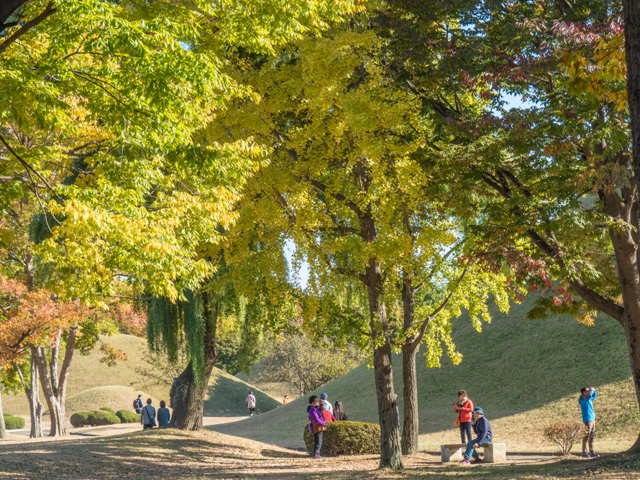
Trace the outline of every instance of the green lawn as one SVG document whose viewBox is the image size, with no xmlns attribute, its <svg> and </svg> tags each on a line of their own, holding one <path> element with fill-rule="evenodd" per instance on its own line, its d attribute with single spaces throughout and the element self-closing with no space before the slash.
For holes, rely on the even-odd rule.
<svg viewBox="0 0 640 480">
<path fill-rule="evenodd" d="M 581 386 L 596 386 L 600 394 L 595 404 L 598 420 L 598 447 L 607 451 L 620 451 L 628 447 L 640 431 L 640 417 L 630 376 L 630 370 L 622 328 L 608 316 L 600 316 L 593 327 L 583 326 L 570 317 L 555 317 L 542 321 L 524 321 L 529 304 L 514 305 L 508 316 L 495 311 L 492 324 L 484 324 L 482 333 L 475 332 L 466 316 L 454 322 L 453 336 L 459 350 L 464 356 L 463 363 L 454 367 L 448 359 L 443 359 L 442 368 L 428 369 L 419 353 L 418 371 L 421 447 L 433 451 L 437 450 L 439 444 L 459 441 L 452 411 L 458 389 L 466 389 L 475 404 L 483 407 L 494 428 L 495 439 L 507 442 L 511 450 L 536 451 L 549 450 L 539 433 L 543 427 L 557 420 L 580 419 L 577 397 Z M 306 399 L 302 398 L 251 420 L 213 427 L 218 431 L 285 446 L 302 446 L 301 433 L 306 421 Z M 363 365 L 314 392 L 328 392 L 331 401 L 342 400 L 351 419 L 372 422 L 377 422 L 377 409 L 372 370 Z M 397 357 L 394 362 L 395 383 L 401 414 L 403 408 L 401 390 L 401 362 Z"/>
</svg>

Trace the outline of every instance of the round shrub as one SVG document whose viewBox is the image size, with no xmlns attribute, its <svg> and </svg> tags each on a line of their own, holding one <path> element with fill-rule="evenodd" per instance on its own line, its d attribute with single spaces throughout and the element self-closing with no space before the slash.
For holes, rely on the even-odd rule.
<svg viewBox="0 0 640 480">
<path fill-rule="evenodd" d="M 129 410 L 119 410 L 116 414 L 121 421 L 121 423 L 136 423 L 140 421 L 140 415 L 133 412 Z"/>
<path fill-rule="evenodd" d="M 80 411 L 82 412 L 77 412 L 72 415 L 70 421 L 74 428 L 75 427 L 90 426 L 91 422 L 90 418 L 92 413 L 91 411 Z"/>
<path fill-rule="evenodd" d="M 341 421 L 328 423 L 327 428 L 323 435 L 323 444 L 321 450 L 321 455 L 326 456 L 347 455 L 380 454 L 380 425 L 361 422 Z M 313 436 L 306 424 L 303 436 L 308 453 L 312 455 L 313 449 Z"/>
<path fill-rule="evenodd" d="M 108 412 L 114 414 L 116 414 L 116 411 L 113 409 L 109 407 L 101 407 L 100 410 Z"/>
<path fill-rule="evenodd" d="M 103 425 L 120 424 L 121 422 L 120 418 L 115 414 L 106 411 L 100 410 L 95 410 L 90 413 L 89 418 L 91 425 L 96 426 Z"/>
<path fill-rule="evenodd" d="M 5 427 L 8 431 L 9 430 L 21 429 L 25 427 L 25 419 L 21 417 L 15 417 L 11 415 L 6 414 L 4 415 Z"/>
</svg>

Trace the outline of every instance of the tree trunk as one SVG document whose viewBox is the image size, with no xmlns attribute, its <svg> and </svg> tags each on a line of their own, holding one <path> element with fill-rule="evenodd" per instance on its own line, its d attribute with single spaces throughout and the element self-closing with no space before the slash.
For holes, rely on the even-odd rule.
<svg viewBox="0 0 640 480">
<path fill-rule="evenodd" d="M 418 452 L 418 437 L 419 429 L 418 406 L 418 394 L 416 364 L 416 356 L 418 348 L 410 338 L 402 345 L 403 365 L 403 385 L 404 417 L 401 443 L 403 456 Z M 415 313 L 414 299 L 415 299 L 414 289 L 410 278 L 405 278 L 402 291 L 403 299 L 403 306 L 404 328 L 406 332 L 414 329 Z"/>
<path fill-rule="evenodd" d="M 403 469 L 399 426 L 398 423 L 397 404 L 394 392 L 393 379 L 392 353 L 390 344 L 386 311 L 382 296 L 383 278 L 379 263 L 374 259 L 370 259 L 366 271 L 366 282 L 368 294 L 372 340 L 374 345 L 380 345 L 374 347 L 374 371 L 379 418 L 379 422 L 381 429 L 381 454 L 379 468 Z M 382 346 L 378 343 L 378 335 L 384 336 Z"/>
<path fill-rule="evenodd" d="M 624 308 L 621 318 L 617 318 L 624 329 L 638 403 L 640 406 L 640 273 L 638 269 L 638 246 L 633 237 L 633 231 L 623 231 L 611 229 L 609 232 L 617 261 L 619 282 L 621 289 Z M 635 223 L 632 215 L 637 215 L 637 210 L 618 200 L 614 194 L 605 192 L 602 196 L 607 214 L 613 218 L 619 218 L 630 224 Z M 640 434 L 631 450 L 635 452 L 640 452 Z M 632 188 L 626 195 L 635 197 L 635 192 Z"/>
<path fill-rule="evenodd" d="M 38 368 L 33 355 L 31 355 L 31 365 L 30 386 L 28 386 L 24 378 L 21 368 L 16 364 L 14 364 L 19 376 L 21 382 L 29 403 L 30 419 L 31 423 L 30 430 L 30 438 L 39 438 L 43 436 L 42 421 L 42 417 L 44 409 L 39 397 L 38 372 Z"/>
<path fill-rule="evenodd" d="M 203 294 L 205 322 L 204 343 L 204 380 L 200 383 L 196 382 L 192 361 L 174 382 L 170 391 L 171 406 L 173 410 L 170 425 L 181 430 L 203 430 L 203 416 L 204 400 L 211 374 L 217 358 L 216 339 L 216 333 L 218 314 L 216 301 L 209 307 L 208 294 Z"/>
<path fill-rule="evenodd" d="M 407 345 L 403 345 L 403 391 L 404 411 L 402 437 L 402 451 L 403 455 L 408 455 L 418 452 L 418 447 L 419 422 L 418 413 L 418 392 L 417 383 L 416 360 L 417 349 Z"/>
<path fill-rule="evenodd" d="M 6 429 L 3 411 L 2 404 L 2 392 L 4 387 L 0 384 L 0 439 L 6 439 L 7 437 Z"/>
<path fill-rule="evenodd" d="M 640 183 L 640 3 L 636 0 L 623 0 L 626 60 L 627 68 L 627 87 L 631 121 L 633 165 L 636 181 Z"/>
<path fill-rule="evenodd" d="M 78 326 L 70 328 L 68 336 L 63 363 L 59 375 L 57 370 L 59 346 L 61 339 L 61 330 L 58 334 L 57 343 L 52 347 L 51 356 L 52 360 L 47 372 L 47 360 L 43 347 L 32 347 L 32 356 L 35 354 L 36 363 L 46 401 L 49 409 L 51 424 L 49 435 L 53 437 L 67 435 L 68 431 L 66 425 L 66 387 L 75 346 L 75 342 Z"/>
</svg>

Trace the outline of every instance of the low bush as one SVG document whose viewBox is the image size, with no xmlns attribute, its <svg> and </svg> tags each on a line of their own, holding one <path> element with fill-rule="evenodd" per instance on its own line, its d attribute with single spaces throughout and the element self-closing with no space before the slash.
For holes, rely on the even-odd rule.
<svg viewBox="0 0 640 480">
<path fill-rule="evenodd" d="M 102 410 L 83 411 L 74 413 L 71 417 L 70 421 L 74 427 L 118 424 L 122 423 L 120 418 L 116 414 L 100 409 Z"/>
<path fill-rule="evenodd" d="M 140 415 L 133 412 L 129 410 L 119 410 L 116 414 L 121 421 L 121 423 L 136 423 L 140 421 Z"/>
<path fill-rule="evenodd" d="M 120 418 L 115 414 L 107 411 L 99 410 L 95 410 L 91 412 L 90 419 L 92 425 L 96 426 L 103 425 L 120 424 L 121 422 Z"/>
<path fill-rule="evenodd" d="M 376 454 L 380 454 L 380 426 L 376 424 L 365 423 L 361 422 L 342 421 L 327 423 L 327 429 L 323 435 L 323 444 L 321 450 L 321 455 L 326 456 L 349 455 Z M 307 424 L 303 433 L 304 440 L 309 454 L 313 453 L 313 437 Z"/>
<path fill-rule="evenodd" d="M 109 412 L 115 415 L 117 412 L 113 409 L 109 407 L 100 407 L 102 408 L 98 409 L 104 411 Z"/>
<path fill-rule="evenodd" d="M 72 415 L 70 421 L 73 427 L 78 427 L 87 426 L 91 425 L 90 417 L 93 412 L 87 411 L 80 411 L 82 412 L 77 412 Z"/>
<path fill-rule="evenodd" d="M 559 452 L 563 455 L 569 455 L 576 440 L 581 433 L 584 433 L 584 425 L 581 423 L 573 421 L 569 421 L 567 422 L 558 422 L 548 426 L 543 431 L 544 437 L 558 448 Z"/>
<path fill-rule="evenodd" d="M 21 429 L 25 427 L 25 419 L 21 417 L 15 417 L 9 414 L 4 414 L 5 428 L 9 430 Z"/>
</svg>

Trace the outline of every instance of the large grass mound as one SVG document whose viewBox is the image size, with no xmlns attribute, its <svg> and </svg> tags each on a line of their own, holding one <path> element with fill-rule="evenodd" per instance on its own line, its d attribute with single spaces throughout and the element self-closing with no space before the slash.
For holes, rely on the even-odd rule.
<svg viewBox="0 0 640 480">
<path fill-rule="evenodd" d="M 555 420 L 580 419 L 577 397 L 581 386 L 596 386 L 600 394 L 595 404 L 598 421 L 598 438 L 608 437 L 616 440 L 610 445 L 612 450 L 623 448 L 636 438 L 640 425 L 640 417 L 630 376 L 629 362 L 622 328 L 611 318 L 601 315 L 592 327 L 579 324 L 574 318 L 558 316 L 542 321 L 523 321 L 532 300 L 528 300 L 526 304 L 513 306 L 509 314 L 505 316 L 493 308 L 493 323 L 484 325 L 481 333 L 475 331 L 466 315 L 454 321 L 453 336 L 458 349 L 464 356 L 463 362 L 456 367 L 445 357 L 441 368 L 427 369 L 422 355 L 418 353 L 418 373 L 421 447 L 431 449 L 441 443 L 459 442 L 459 436 L 454 425 L 453 407 L 458 389 L 466 389 L 476 405 L 483 407 L 494 428 L 494 436 L 522 449 L 546 448 L 539 430 Z M 284 446 L 303 447 L 300 430 L 307 421 L 306 399 L 302 398 L 274 411 L 250 420 L 213 427 L 218 431 Z M 327 392 L 331 401 L 342 400 L 351 420 L 373 422 L 378 420 L 373 370 L 364 365 L 326 385 L 314 393 Z M 400 358 L 394 358 L 395 385 L 401 415 L 403 410 Z"/>
<path fill-rule="evenodd" d="M 155 398 L 144 392 L 131 387 L 111 385 L 91 388 L 81 392 L 67 399 L 66 406 L 67 412 L 70 414 L 80 411 L 93 410 L 97 410 L 103 407 L 109 407 L 116 411 L 124 409 L 134 411 L 133 406 L 133 402 L 137 397 L 138 394 L 142 394 L 145 405 L 148 398 L 152 398 L 152 403 L 157 409 L 159 406 L 159 399 Z"/>
<path fill-rule="evenodd" d="M 248 415 L 248 410 L 245 401 L 249 392 L 253 391 L 256 401 L 256 413 L 263 413 L 274 409 L 282 405 L 281 403 L 261 390 L 219 369 L 215 369 L 210 380 L 207 396 L 205 398 L 204 410 L 206 416 L 231 416 Z"/>
<path fill-rule="evenodd" d="M 76 353 L 73 358 L 67 390 L 67 410 L 68 416 L 77 411 L 106 406 L 116 409 L 124 408 L 133 410 L 133 402 L 137 397 L 138 393 L 142 393 L 144 399 L 151 397 L 155 406 L 159 405 L 159 400 L 164 400 L 169 404 L 169 386 L 155 385 L 143 378 L 137 370 L 145 364 L 146 340 L 141 338 L 128 335 L 117 335 L 102 339 L 107 343 L 125 352 L 128 357 L 128 361 L 120 361 L 112 368 L 100 361 L 104 356 L 97 347 L 88 355 L 84 356 Z M 218 416 L 235 416 L 249 414 L 244 401 L 250 389 L 256 394 L 258 411 L 265 412 L 280 405 L 278 401 L 252 386 L 227 374 L 221 370 L 214 368 L 205 405 L 205 415 Z M 5 411 L 29 416 L 28 404 L 25 394 L 17 395 L 3 395 L 3 404 Z M 110 404 L 109 398 L 114 399 Z M 104 395 L 104 400 L 99 398 Z"/>
</svg>

